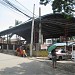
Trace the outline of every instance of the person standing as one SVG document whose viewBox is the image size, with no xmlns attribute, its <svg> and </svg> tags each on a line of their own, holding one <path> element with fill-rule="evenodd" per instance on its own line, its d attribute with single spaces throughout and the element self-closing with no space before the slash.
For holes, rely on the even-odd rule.
<svg viewBox="0 0 75 75">
<path fill-rule="evenodd" d="M 54 49 L 51 51 L 52 57 L 52 64 L 53 68 L 56 68 L 56 60 L 57 56 L 56 53 L 56 49 Z"/>
<path fill-rule="evenodd" d="M 20 50 L 19 46 L 16 50 L 16 55 L 19 56 L 20 56 Z"/>
<path fill-rule="evenodd" d="M 27 57 L 27 55 L 26 50 L 23 50 L 23 57 Z"/>
</svg>

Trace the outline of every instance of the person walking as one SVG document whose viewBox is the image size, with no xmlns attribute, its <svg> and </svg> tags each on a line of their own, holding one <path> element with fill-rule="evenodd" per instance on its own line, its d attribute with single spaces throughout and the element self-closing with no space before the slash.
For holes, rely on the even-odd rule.
<svg viewBox="0 0 75 75">
<path fill-rule="evenodd" d="M 56 68 L 56 60 L 57 56 L 56 53 L 56 49 L 54 49 L 51 51 L 52 57 L 52 64 L 53 68 Z"/>
</svg>

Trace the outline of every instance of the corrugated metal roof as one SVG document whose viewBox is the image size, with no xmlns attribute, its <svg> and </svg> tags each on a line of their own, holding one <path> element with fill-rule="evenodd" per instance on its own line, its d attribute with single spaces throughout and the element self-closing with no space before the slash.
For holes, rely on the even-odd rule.
<svg viewBox="0 0 75 75">
<path fill-rule="evenodd" d="M 75 36 L 75 18 L 68 19 L 70 20 L 65 19 L 64 15 L 60 14 L 46 14 L 48 15 L 41 16 L 41 26 L 43 37 L 44 39 L 53 38 L 59 38 L 61 36 L 65 36 L 65 33 L 67 37 L 70 36 Z M 8 29 L 4 31 L 0 32 L 0 36 L 1 36 L 12 33 L 15 34 L 16 34 L 23 37 L 24 38 L 29 42 L 30 42 L 31 35 L 31 31 L 32 21 L 28 21 L 30 22 L 24 23 L 16 27 L 9 29 Z M 38 17 L 36 20 L 35 18 L 34 32 L 40 33 L 39 32 L 39 23 L 40 21 Z M 35 34 L 37 33 L 35 33 L 33 34 L 37 36 L 34 37 L 38 36 L 40 36 Z"/>
</svg>

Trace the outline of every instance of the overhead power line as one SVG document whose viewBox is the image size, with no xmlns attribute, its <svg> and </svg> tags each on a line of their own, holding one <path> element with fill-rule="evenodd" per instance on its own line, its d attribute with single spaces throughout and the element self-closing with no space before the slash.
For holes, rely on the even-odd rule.
<svg viewBox="0 0 75 75">
<path fill-rule="evenodd" d="M 25 8 L 27 10 L 33 14 L 33 12 L 32 12 L 19 2 L 16 0 L 15 1 Z M 37 17 L 37 15 L 35 13 L 34 15 Z"/>
<path fill-rule="evenodd" d="M 5 2 L 11 6 L 16 10 L 28 17 L 31 18 L 31 17 L 20 10 L 16 7 L 14 7 L 16 6 L 7 0 L 4 0 Z"/>
<path fill-rule="evenodd" d="M 1 4 L 14 12 L 18 14 L 23 16 L 25 14 L 21 14 L 17 12 L 14 10 L 13 11 L 13 7 L 12 7 L 1 1 L 0 0 L 0 4 Z"/>
<path fill-rule="evenodd" d="M 8 6 L 13 9 L 14 9 L 19 12 L 28 17 L 28 18 L 32 18 L 32 17 L 26 14 L 16 7 L 14 4 L 7 0 L 3 0 L 1 1 L 0 2 L 0 3 L 4 5 L 4 6 Z"/>
</svg>

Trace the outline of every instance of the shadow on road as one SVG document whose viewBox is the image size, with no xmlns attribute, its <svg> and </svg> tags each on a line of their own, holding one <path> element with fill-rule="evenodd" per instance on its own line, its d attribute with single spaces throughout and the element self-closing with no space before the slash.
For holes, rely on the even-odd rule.
<svg viewBox="0 0 75 75">
<path fill-rule="evenodd" d="M 30 62 L 26 62 L 19 64 L 15 65 L 17 66 L 11 67 L 7 67 L 5 68 L 0 70 L 0 75 L 75 75 L 75 63 L 69 63 L 69 60 L 68 63 L 63 63 L 63 61 L 59 62 L 57 62 L 57 68 L 55 69 L 52 68 L 52 64 L 51 60 L 39 59 L 28 59 L 32 61 Z M 12 62 L 11 64 L 13 64 Z"/>
</svg>

